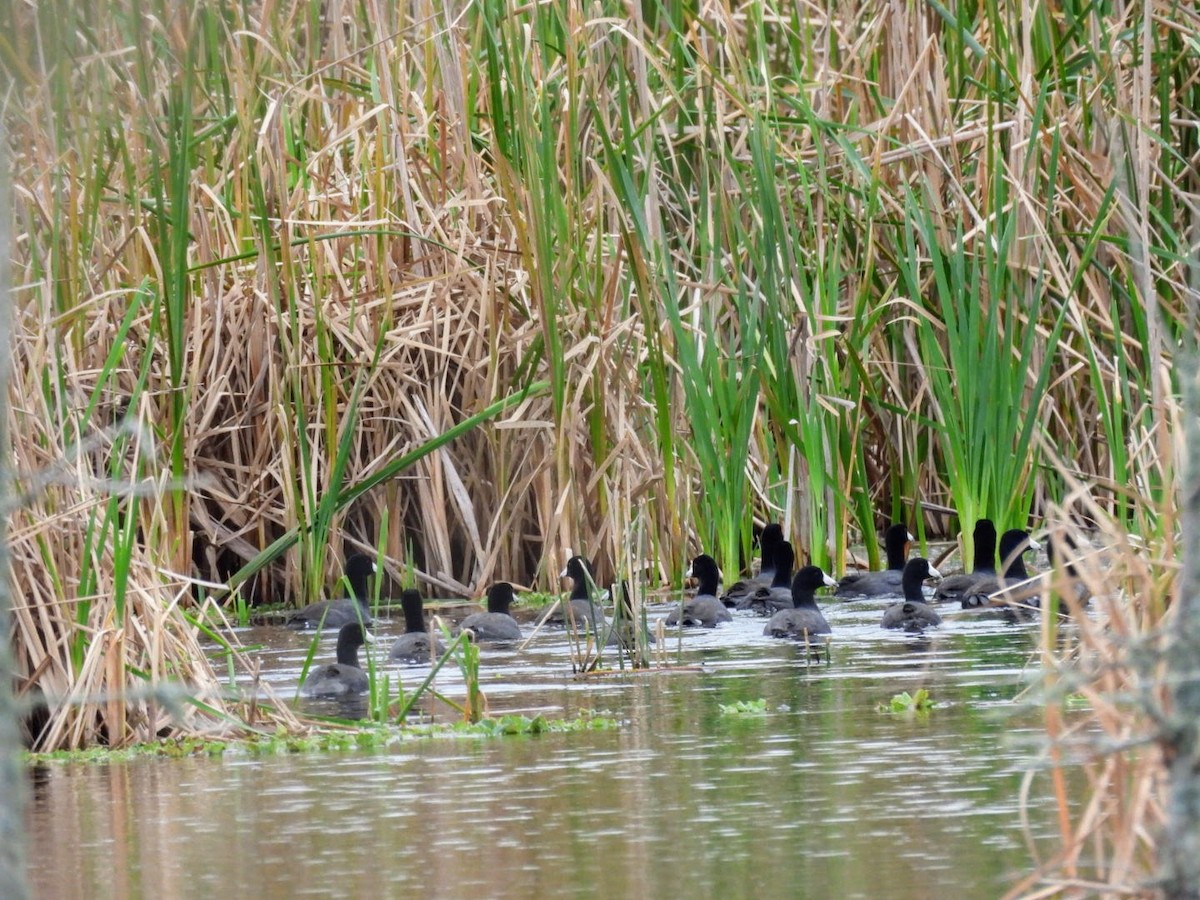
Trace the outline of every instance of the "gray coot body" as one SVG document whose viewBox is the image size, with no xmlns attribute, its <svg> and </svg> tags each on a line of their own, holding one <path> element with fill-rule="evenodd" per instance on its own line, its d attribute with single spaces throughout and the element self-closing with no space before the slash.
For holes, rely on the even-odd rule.
<svg viewBox="0 0 1200 900">
<path fill-rule="evenodd" d="M 939 571 L 923 558 L 917 557 L 907 561 L 903 573 L 904 601 L 890 606 L 884 612 L 881 624 L 884 629 L 902 629 L 912 632 L 921 631 L 925 628 L 939 626 L 942 622 L 940 615 L 929 605 L 925 602 L 922 586 L 926 579 L 941 577 Z"/>
<path fill-rule="evenodd" d="M 723 604 L 728 607 L 736 607 L 740 601 L 760 588 L 770 586 L 774 580 L 776 570 L 774 557 L 776 548 L 784 539 L 783 528 L 777 523 L 769 523 L 764 527 L 759 539 L 761 558 L 760 570 L 756 576 L 734 582 L 720 598 Z"/>
<path fill-rule="evenodd" d="M 906 561 L 909 543 L 914 539 L 905 525 L 897 523 L 890 526 L 885 534 L 885 546 L 888 568 L 882 571 L 849 573 L 840 580 L 835 595 L 840 597 L 853 596 L 885 596 L 902 594 L 903 590 L 902 572 Z"/>
<path fill-rule="evenodd" d="M 792 574 L 794 563 L 794 551 L 791 543 L 785 540 L 780 542 L 775 549 L 775 574 L 770 586 L 759 588 L 739 601 L 735 608 L 742 610 L 750 610 L 760 615 L 769 616 L 793 606 L 792 583 Z"/>
<path fill-rule="evenodd" d="M 406 632 L 393 642 L 389 655 L 390 660 L 408 663 L 429 663 L 433 655 L 440 656 L 447 652 L 444 644 L 429 633 L 424 618 L 423 603 L 420 593 L 412 588 L 402 591 L 401 604 L 406 623 Z M 435 648 L 431 652 L 431 645 Z"/>
<path fill-rule="evenodd" d="M 961 602 L 964 592 L 968 590 L 975 581 L 984 576 L 995 576 L 997 534 L 994 523 L 990 519 L 982 518 L 975 523 L 972 535 L 974 567 L 971 573 L 962 573 L 950 575 L 944 578 L 935 589 L 933 599 L 938 602 Z"/>
<path fill-rule="evenodd" d="M 715 560 L 709 555 L 705 554 L 694 558 L 688 575 L 699 579 L 699 586 L 696 595 L 684 602 L 681 609 L 677 606 L 667 618 L 666 624 L 711 628 L 720 623 L 732 621 L 732 616 L 721 600 L 717 596 L 720 572 Z"/>
<path fill-rule="evenodd" d="M 460 631 L 471 630 L 477 643 L 519 641 L 522 637 L 520 626 L 508 611 L 514 598 L 512 586 L 506 582 L 500 582 L 493 585 L 489 590 L 487 601 L 488 612 L 476 613 L 464 618 L 459 627 Z"/>
<path fill-rule="evenodd" d="M 979 578 L 963 593 L 961 605 L 964 610 L 978 611 L 993 608 L 997 605 L 988 596 L 1029 577 L 1024 565 L 1023 555 L 1026 550 L 1040 550 L 1040 545 L 1030 537 L 1026 530 L 1018 529 L 1010 529 L 1001 536 L 999 552 L 1001 563 L 1005 568 L 1002 576 L 984 576 Z"/>
<path fill-rule="evenodd" d="M 576 628 L 590 628 L 595 630 L 604 626 L 606 617 L 600 604 L 607 596 L 607 592 L 601 591 L 597 597 L 593 598 L 589 591 L 589 583 L 595 584 L 591 566 L 585 558 L 577 555 L 572 557 L 560 574 L 560 578 L 570 577 L 573 581 L 571 595 L 547 621 L 558 624 L 569 624 L 573 616 Z"/>
<path fill-rule="evenodd" d="M 338 629 L 349 623 L 371 624 L 371 615 L 367 604 L 369 598 L 368 581 L 376 568 L 374 563 L 367 555 L 355 553 L 346 560 L 345 574 L 351 589 L 351 597 L 315 602 L 291 614 L 287 621 L 288 627 L 300 628 L 321 626 L 330 629 Z"/>
<path fill-rule="evenodd" d="M 781 610 L 774 614 L 763 631 L 766 636 L 803 640 L 807 637 L 831 633 L 831 628 L 815 602 L 814 591 L 821 586 L 836 586 L 837 582 L 827 575 L 818 566 L 805 566 L 797 572 L 791 586 L 793 608 Z"/>
<path fill-rule="evenodd" d="M 366 692 L 369 688 L 369 677 L 358 665 L 358 649 L 367 639 L 365 628 L 358 621 L 342 625 L 338 633 L 337 650 L 337 663 L 310 671 L 302 689 L 305 694 L 316 697 L 350 696 Z"/>
</svg>

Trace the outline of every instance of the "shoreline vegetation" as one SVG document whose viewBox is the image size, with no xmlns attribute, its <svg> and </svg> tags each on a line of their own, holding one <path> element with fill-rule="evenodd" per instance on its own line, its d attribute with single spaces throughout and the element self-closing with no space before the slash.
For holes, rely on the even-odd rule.
<svg viewBox="0 0 1200 900">
<path fill-rule="evenodd" d="M 1013 891 L 1085 884 L 1132 890 L 1154 875 L 1165 800 L 1156 736 L 1179 553 L 1180 380 L 1175 356 L 1196 349 L 1200 172 L 1200 16 L 1186 4 L 687 4 L 349 4 L 311 0 L 244 3 L 9 3 L 0 13 L 3 129 L 11 162 L 12 375 L 5 411 L 19 506 L 8 516 L 17 694 L 29 706 L 50 697 L 41 750 L 239 734 L 247 705 L 225 700 L 195 623 L 247 603 L 306 603 L 330 588 L 349 552 L 379 553 L 388 576 L 437 596 L 479 597 L 497 579 L 550 593 L 568 556 L 586 550 L 603 585 L 630 578 L 635 619 L 646 587 L 674 584 L 701 548 L 732 573 L 752 557 L 753 525 L 780 520 L 810 562 L 840 574 L 856 540 L 876 565 L 882 525 L 903 520 L 920 540 L 970 531 L 976 518 L 1069 535 L 1088 552 L 1048 576 L 1067 603 L 1081 581 L 1097 610 L 1068 629 L 1043 616 L 1041 693 L 1064 848 Z M 1094 794 L 1069 798 L 1059 765 L 1083 765 Z M 274 723 L 303 730 L 282 702 Z"/>
</svg>

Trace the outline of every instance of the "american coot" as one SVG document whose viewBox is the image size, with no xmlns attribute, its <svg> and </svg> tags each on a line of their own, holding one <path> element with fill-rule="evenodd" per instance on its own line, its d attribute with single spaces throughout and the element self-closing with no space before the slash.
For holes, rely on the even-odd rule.
<svg viewBox="0 0 1200 900">
<path fill-rule="evenodd" d="M 840 580 L 835 595 L 840 597 L 849 596 L 884 596 L 903 593 L 902 573 L 907 557 L 909 543 L 914 539 L 905 525 L 897 523 L 890 526 L 885 533 L 885 546 L 887 561 L 887 569 L 882 571 L 849 573 Z"/>
<path fill-rule="evenodd" d="M 934 592 L 933 599 L 938 602 L 961 602 L 963 594 L 979 577 L 996 574 L 995 563 L 997 535 L 994 523 L 989 518 L 980 518 L 975 524 L 972 535 L 974 567 L 971 573 L 964 572 L 947 576 L 939 583 Z"/>
<path fill-rule="evenodd" d="M 290 627 L 299 628 L 318 626 L 330 629 L 336 629 L 353 622 L 372 624 L 368 603 L 369 598 L 368 580 L 376 570 L 375 563 L 367 555 L 355 553 L 346 560 L 345 573 L 351 589 L 351 598 L 334 599 L 315 602 L 291 614 L 286 622 Z"/>
<path fill-rule="evenodd" d="M 764 527 L 759 539 L 761 558 L 760 570 L 756 576 L 734 582 L 720 598 L 723 604 L 728 607 L 736 607 L 738 602 L 761 587 L 771 586 L 775 576 L 775 567 L 774 554 L 777 547 L 784 539 L 783 528 L 777 523 L 769 523 Z"/>
<path fill-rule="evenodd" d="M 614 617 L 608 621 L 608 632 L 605 642 L 607 646 L 614 647 L 618 646 L 628 650 L 636 649 L 638 629 L 642 630 L 643 646 L 650 647 L 655 641 L 648 628 L 644 627 L 642 617 L 635 614 L 633 606 L 633 596 L 627 581 L 622 580 L 619 585 L 614 583 L 612 593 L 614 597 Z"/>
<path fill-rule="evenodd" d="M 745 596 L 737 603 L 736 608 L 740 610 L 750 610 L 760 615 L 768 616 L 779 611 L 789 609 L 793 605 L 792 596 L 792 573 L 794 562 L 794 551 L 790 542 L 783 540 L 776 545 L 774 556 L 775 574 L 770 586 L 760 588 Z"/>
<path fill-rule="evenodd" d="M 716 595 L 719 582 L 720 572 L 715 560 L 706 554 L 694 558 L 688 574 L 700 580 L 696 595 L 684 602 L 682 608 L 676 607 L 667 618 L 666 624 L 712 628 L 719 623 L 732 621 L 732 617 L 728 610 Z"/>
<path fill-rule="evenodd" d="M 374 640 L 358 621 L 342 625 L 338 633 L 337 648 L 337 663 L 310 671 L 303 687 L 304 694 L 321 697 L 357 695 L 369 690 L 369 679 L 367 673 L 358 667 L 358 648 L 368 640 Z"/>
<path fill-rule="evenodd" d="M 962 609 L 976 611 L 995 607 L 990 596 L 1017 582 L 1023 581 L 1029 577 L 1023 562 L 1023 555 L 1026 550 L 1040 550 L 1040 545 L 1030 537 L 1028 531 L 1020 529 L 1009 529 L 1001 536 L 999 551 L 1001 562 L 1004 567 L 1003 577 L 983 576 L 975 580 L 963 593 L 961 603 Z"/>
<path fill-rule="evenodd" d="M 797 572 L 791 584 L 792 608 L 779 611 L 774 614 L 764 630 L 765 635 L 781 638 L 785 637 L 802 640 L 812 636 L 831 633 L 831 628 L 815 602 L 814 591 L 821 586 L 836 586 L 837 582 L 827 575 L 818 566 L 805 566 Z"/>
<path fill-rule="evenodd" d="M 498 582 L 489 589 L 487 601 L 488 612 L 476 613 L 464 618 L 459 627 L 460 631 L 472 631 L 476 642 L 507 642 L 520 640 L 522 636 L 520 626 L 508 611 L 514 598 L 512 586 L 506 582 Z"/>
<path fill-rule="evenodd" d="M 393 642 L 389 655 L 390 660 L 408 663 L 429 663 L 432 655 L 441 656 L 446 652 L 445 644 L 430 635 L 424 618 L 423 603 L 420 593 L 412 588 L 402 591 L 401 604 L 406 623 L 406 632 Z M 435 649 L 431 653 L 431 643 Z"/>
<path fill-rule="evenodd" d="M 589 584 L 595 585 L 591 565 L 585 558 L 579 555 L 571 557 L 559 578 L 571 577 L 573 584 L 569 599 L 547 620 L 554 623 L 569 623 L 573 617 L 576 627 L 597 629 L 605 625 L 605 617 L 600 603 L 607 598 L 607 591 L 602 591 L 594 598 L 589 590 Z"/>
<path fill-rule="evenodd" d="M 1055 531 L 1048 536 L 1047 553 L 1051 568 L 1063 574 L 1055 580 L 1055 588 L 1059 593 L 1058 614 L 1063 617 L 1070 617 L 1073 607 L 1084 607 L 1089 603 L 1091 595 L 1088 587 L 1080 577 L 1074 561 L 1078 553 L 1078 548 L 1075 542 L 1066 531 Z M 1035 597 L 1032 605 L 1041 606 L 1041 597 Z"/>
<path fill-rule="evenodd" d="M 927 579 L 941 577 L 939 571 L 923 558 L 917 557 L 907 561 L 903 571 L 904 602 L 890 605 L 884 612 L 881 624 L 885 629 L 903 629 L 907 631 L 920 631 L 927 627 L 933 627 L 941 624 L 942 620 L 939 614 L 925 602 L 922 586 Z"/>
</svg>

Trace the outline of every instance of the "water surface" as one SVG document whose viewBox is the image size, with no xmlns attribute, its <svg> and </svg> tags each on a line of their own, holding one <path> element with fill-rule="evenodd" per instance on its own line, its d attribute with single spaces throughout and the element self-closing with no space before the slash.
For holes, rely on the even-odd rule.
<svg viewBox="0 0 1200 900">
<path fill-rule="evenodd" d="M 800 647 L 761 635 L 764 620 L 746 617 L 708 633 L 669 634 L 670 671 L 574 679 L 563 632 L 540 634 L 524 653 L 483 648 L 484 684 L 490 711 L 569 716 L 587 709 L 620 719 L 620 730 L 515 737 L 408 740 L 385 750 L 351 753 L 171 760 L 55 767 L 38 771 L 29 816 L 32 886 L 37 897 L 240 896 L 269 889 L 266 896 L 432 897 L 657 896 L 907 898 L 997 896 L 1029 863 L 1027 838 L 1054 846 L 1048 792 L 1035 790 L 1027 836 L 1019 812 L 1020 781 L 1036 760 L 1039 714 L 1011 701 L 1027 684 L 1036 627 L 960 618 L 923 638 L 880 630 L 881 601 L 825 604 L 836 635 L 828 663 L 807 664 Z M 265 679 L 290 697 L 310 639 L 281 628 L 260 628 L 243 631 L 246 642 L 261 642 Z M 938 705 L 929 716 L 913 718 L 879 711 L 894 693 L 927 688 Z M 391 666 L 382 660 L 399 621 L 379 628 L 381 666 L 412 689 L 429 669 Z M 768 702 L 763 716 L 723 715 L 720 705 L 762 698 Z M 449 696 L 463 695 L 462 677 L 446 668 L 437 686 Z M 319 644 L 319 658 L 334 655 L 330 639 Z M 434 716 L 449 717 L 445 705 L 433 705 Z"/>
</svg>

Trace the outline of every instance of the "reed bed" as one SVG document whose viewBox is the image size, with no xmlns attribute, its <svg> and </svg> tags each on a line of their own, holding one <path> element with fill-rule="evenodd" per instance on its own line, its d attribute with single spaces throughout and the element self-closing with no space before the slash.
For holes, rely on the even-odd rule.
<svg viewBox="0 0 1200 900">
<path fill-rule="evenodd" d="M 754 524 L 780 518 L 812 561 L 839 570 L 857 538 L 878 558 L 876 533 L 887 520 L 908 520 L 922 537 L 970 530 L 975 520 L 1103 523 L 1105 564 L 1129 589 L 1144 570 L 1162 597 L 1174 552 L 1171 406 L 1177 393 L 1173 353 L 1195 340 L 1200 16 L 1187 4 L 1100 4 L 688 3 L 318 3 L 17 2 L 0 11 L 3 117 L 12 165 L 14 360 L 8 420 L 23 506 L 11 518 L 14 631 L 21 690 L 89 701 L 55 706 L 44 746 L 127 740 L 227 721 L 215 676 L 199 651 L 188 609 L 228 583 L 250 602 L 303 602 L 329 584 L 345 552 L 376 549 L 434 593 L 477 596 L 498 578 L 549 589 L 571 551 L 593 557 L 602 584 L 632 577 L 637 618 L 644 586 L 675 581 L 701 548 L 732 572 L 750 555 Z M 1153 634 L 1161 621 L 1121 591 L 1104 620 L 1123 635 Z M 1111 850 L 1113 884 L 1153 855 L 1136 841 Z M 170 682 L 206 699 L 165 712 L 152 696 Z M 1124 676 L 1095 673 L 1097 717 Z M 1109 772 L 1150 807 L 1153 764 L 1140 780 Z M 1078 641 L 1091 654 L 1108 638 L 1098 630 Z"/>
</svg>

